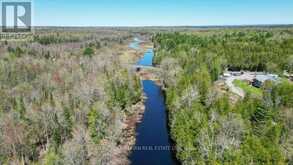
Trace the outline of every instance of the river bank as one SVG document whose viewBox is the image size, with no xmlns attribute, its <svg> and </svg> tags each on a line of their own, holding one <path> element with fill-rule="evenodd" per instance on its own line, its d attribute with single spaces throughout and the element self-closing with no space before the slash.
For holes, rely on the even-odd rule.
<svg viewBox="0 0 293 165">
<path fill-rule="evenodd" d="M 144 93 L 146 97 L 145 104 L 145 110 L 139 123 L 136 128 L 136 133 L 135 144 L 129 157 L 131 164 L 138 165 L 144 164 L 148 165 L 150 164 L 155 165 L 165 164 L 172 165 L 178 163 L 173 155 L 173 146 L 169 134 L 168 119 L 166 110 L 165 99 L 161 86 L 162 84 L 159 77 L 156 73 L 158 68 L 153 67 L 153 62 L 154 52 L 153 48 L 145 50 L 144 56 L 137 62 L 136 67 L 137 73 L 140 78 Z"/>
<path fill-rule="evenodd" d="M 119 144 L 113 155 L 112 161 L 111 165 L 144 164 L 168 164 L 172 165 L 178 163 L 175 157 L 174 150 L 174 145 L 169 136 L 168 115 L 166 109 L 164 91 L 162 90 L 163 84 L 160 79 L 158 72 L 158 68 L 152 67 L 153 63 L 152 62 L 154 54 L 153 50 L 152 43 L 148 42 L 142 42 L 140 43 L 130 44 L 127 50 L 119 57 L 124 58 L 126 64 L 138 67 L 135 69 L 137 75 L 140 79 L 143 92 L 141 99 L 138 103 L 132 106 L 131 114 L 127 116 L 125 121 L 123 121 L 123 130 L 121 139 Z"/>
<path fill-rule="evenodd" d="M 136 130 L 137 126 L 141 121 L 143 117 L 145 110 L 145 102 L 146 98 L 145 94 L 142 94 L 140 101 L 131 107 L 133 108 L 129 111 L 134 112 L 125 118 L 127 119 L 123 121 L 123 129 L 121 137 L 120 143 L 116 148 L 113 154 L 111 161 L 111 165 L 126 165 L 130 164 L 128 157 L 136 141 Z M 143 57 L 145 52 L 149 49 L 152 48 L 152 44 L 147 42 L 143 42 L 145 43 L 138 44 L 139 48 L 140 49 L 134 49 L 128 45 L 124 45 L 121 49 L 123 51 L 119 57 L 120 59 L 124 61 L 124 64 L 129 65 L 135 65 L 136 62 Z M 138 72 L 137 75 L 140 79 L 140 81 L 142 81 L 142 77 L 141 77 Z"/>
<path fill-rule="evenodd" d="M 123 130 L 120 146 L 119 144 L 113 155 L 111 165 L 126 165 L 130 164 L 128 157 L 131 151 L 131 149 L 135 144 L 135 132 L 137 124 L 140 123 L 144 113 L 145 109 L 144 103 L 145 97 L 143 97 L 141 101 L 134 105 L 132 106 L 134 113 L 126 118 L 126 119 L 123 123 Z"/>
</svg>

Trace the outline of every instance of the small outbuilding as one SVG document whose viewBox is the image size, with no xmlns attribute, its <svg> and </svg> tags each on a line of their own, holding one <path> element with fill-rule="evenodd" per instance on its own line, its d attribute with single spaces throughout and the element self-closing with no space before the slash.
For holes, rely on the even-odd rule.
<svg viewBox="0 0 293 165">
<path fill-rule="evenodd" d="M 291 81 L 293 81 L 293 74 L 291 74 L 286 71 L 285 70 L 283 75 Z"/>
</svg>

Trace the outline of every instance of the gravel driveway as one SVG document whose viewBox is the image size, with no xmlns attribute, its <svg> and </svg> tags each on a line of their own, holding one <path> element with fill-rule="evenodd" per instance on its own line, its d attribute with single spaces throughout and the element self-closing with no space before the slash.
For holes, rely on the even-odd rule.
<svg viewBox="0 0 293 165">
<path fill-rule="evenodd" d="M 245 97 L 245 91 L 240 88 L 234 85 L 234 80 L 246 80 L 253 81 L 253 80 L 255 77 L 255 73 L 253 72 L 245 72 L 245 73 L 239 76 L 235 76 L 231 75 L 231 76 L 225 78 L 225 82 L 228 87 L 229 87 L 230 91 L 238 95 L 243 98 Z"/>
</svg>

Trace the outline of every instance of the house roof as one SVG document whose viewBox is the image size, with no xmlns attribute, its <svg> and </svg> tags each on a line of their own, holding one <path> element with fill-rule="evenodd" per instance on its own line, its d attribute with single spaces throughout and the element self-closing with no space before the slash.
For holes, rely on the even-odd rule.
<svg viewBox="0 0 293 165">
<path fill-rule="evenodd" d="M 256 80 L 263 82 L 267 81 L 268 80 L 273 81 L 277 81 L 278 77 L 277 75 L 269 74 L 267 75 L 256 75 Z"/>
</svg>

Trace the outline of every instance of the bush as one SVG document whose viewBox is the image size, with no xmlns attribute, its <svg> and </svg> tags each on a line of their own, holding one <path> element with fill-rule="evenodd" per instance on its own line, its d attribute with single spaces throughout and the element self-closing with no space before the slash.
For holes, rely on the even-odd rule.
<svg viewBox="0 0 293 165">
<path fill-rule="evenodd" d="M 83 54 L 84 56 L 91 57 L 94 55 L 94 51 L 93 48 L 89 47 L 88 47 L 84 49 Z"/>
</svg>

